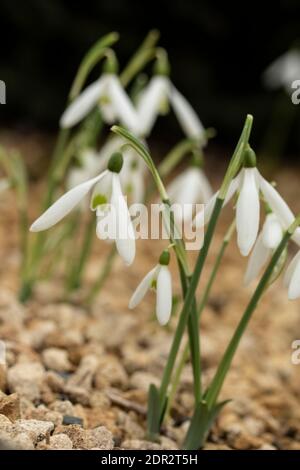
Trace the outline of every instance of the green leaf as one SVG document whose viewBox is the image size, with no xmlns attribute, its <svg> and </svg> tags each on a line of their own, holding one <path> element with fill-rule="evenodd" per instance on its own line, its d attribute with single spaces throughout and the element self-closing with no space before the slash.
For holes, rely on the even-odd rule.
<svg viewBox="0 0 300 470">
<path fill-rule="evenodd" d="M 160 403 L 159 392 L 157 388 L 154 384 L 151 384 L 149 388 L 148 395 L 148 402 L 147 425 L 147 435 L 149 439 L 154 440 L 156 439 L 159 432 L 161 418 Z"/>
<path fill-rule="evenodd" d="M 192 418 L 191 423 L 186 435 L 182 448 L 185 450 L 196 450 L 200 448 L 204 445 L 205 441 L 214 421 L 221 410 L 230 400 L 226 400 L 217 404 L 211 409 L 209 410 L 205 401 L 203 401 L 196 406 L 194 414 Z"/>
</svg>

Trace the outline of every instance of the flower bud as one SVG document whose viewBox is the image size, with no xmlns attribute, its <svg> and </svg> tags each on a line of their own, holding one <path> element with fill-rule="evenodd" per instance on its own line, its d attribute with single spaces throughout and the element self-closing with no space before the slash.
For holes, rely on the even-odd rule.
<svg viewBox="0 0 300 470">
<path fill-rule="evenodd" d="M 119 173 L 121 171 L 123 164 L 123 157 L 121 153 L 120 152 L 116 152 L 112 154 L 108 162 L 108 167 L 107 165 L 108 170 L 115 173 Z"/>
<path fill-rule="evenodd" d="M 169 264 L 170 258 L 170 254 L 168 250 L 164 250 L 160 256 L 159 260 L 159 264 L 163 266 L 168 266 Z"/>
</svg>

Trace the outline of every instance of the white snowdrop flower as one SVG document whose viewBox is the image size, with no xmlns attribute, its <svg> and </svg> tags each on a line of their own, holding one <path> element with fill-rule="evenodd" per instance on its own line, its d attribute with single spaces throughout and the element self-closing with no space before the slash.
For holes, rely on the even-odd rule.
<svg viewBox="0 0 300 470">
<path fill-rule="evenodd" d="M 141 93 L 138 100 L 137 107 L 137 111 L 141 124 L 140 133 L 145 136 L 149 135 L 159 114 L 164 114 L 168 103 L 172 107 L 175 114 L 183 131 L 188 137 L 199 140 L 202 144 L 206 144 L 206 140 L 204 128 L 197 114 L 185 97 L 175 88 L 168 76 L 169 67 L 166 55 L 163 50 L 158 61 L 157 73 L 151 79 L 149 83 Z"/>
<path fill-rule="evenodd" d="M 236 214 L 237 241 L 240 252 L 243 256 L 247 256 L 253 247 L 257 237 L 259 227 L 260 213 L 260 191 L 271 210 L 276 216 L 280 222 L 284 230 L 288 228 L 295 218 L 288 206 L 273 186 L 262 177 L 256 167 L 245 167 L 240 172 L 232 181 L 228 190 L 224 205 L 236 194 L 237 195 Z M 206 205 L 204 212 L 204 223 L 207 223 L 211 216 L 218 193 L 217 191 Z M 202 220 L 203 214 L 198 214 L 195 219 L 196 227 Z M 299 231 L 296 231 L 293 237 L 294 240 L 300 237 Z"/>
<path fill-rule="evenodd" d="M 212 190 L 208 179 L 201 168 L 194 166 L 189 168 L 175 178 L 166 189 L 169 196 L 171 203 L 174 204 L 173 208 L 175 220 L 179 223 L 182 221 L 186 221 L 191 217 L 193 206 L 198 203 L 207 203 L 212 196 Z M 192 210 L 185 210 L 189 208 Z"/>
<path fill-rule="evenodd" d="M 161 325 L 166 325 L 170 318 L 172 307 L 172 281 L 170 272 L 168 267 L 170 256 L 168 251 L 164 251 L 160 257 L 158 265 L 154 267 L 151 271 L 147 273 L 138 286 L 132 296 L 129 303 L 129 308 L 132 309 L 138 305 L 151 287 L 155 287 L 156 293 L 156 314 L 158 321 Z"/>
<path fill-rule="evenodd" d="M 278 88 L 283 87 L 289 91 L 291 90 L 291 86 L 294 81 L 299 79 L 300 75 L 300 51 L 296 49 L 292 49 L 279 57 L 272 63 L 268 67 L 264 73 L 263 78 L 266 85 L 270 88 L 274 89 Z"/>
<path fill-rule="evenodd" d="M 298 298 L 300 298 L 300 251 L 298 251 L 298 252 L 294 257 L 290 263 L 286 271 L 284 278 L 284 283 L 285 285 L 288 289 L 288 297 L 290 300 L 294 300 Z"/>
<path fill-rule="evenodd" d="M 96 186 L 97 192 L 92 195 L 91 208 L 96 210 L 97 222 L 97 235 L 101 239 L 99 226 L 100 210 L 101 206 L 109 204 L 110 222 L 109 233 L 112 240 L 115 241 L 118 252 L 127 265 L 132 264 L 135 256 L 135 235 L 126 201 L 122 192 L 119 174 L 123 164 L 123 158 L 120 153 L 116 153 L 111 156 L 108 165 L 108 169 L 104 171 L 99 175 L 74 187 L 66 193 L 60 198 L 39 217 L 29 229 L 34 232 L 45 230 L 53 226 L 61 220 Z M 101 193 L 99 189 L 101 186 Z"/>
<path fill-rule="evenodd" d="M 247 285 L 255 279 L 264 265 L 269 261 L 274 251 L 277 247 L 282 239 L 284 229 L 278 217 L 273 213 L 269 213 L 266 217 L 262 230 L 258 236 L 252 252 L 250 256 L 244 278 L 244 284 Z"/>
<path fill-rule="evenodd" d="M 83 91 L 66 109 L 60 119 L 60 126 L 63 128 L 70 128 L 77 124 L 92 111 L 95 106 L 99 105 L 104 121 L 110 124 L 115 122 L 119 122 L 133 132 L 139 131 L 139 120 L 135 109 L 131 101 L 120 82 L 118 76 L 114 73 L 106 72 L 97 80 L 86 87 Z"/>
</svg>

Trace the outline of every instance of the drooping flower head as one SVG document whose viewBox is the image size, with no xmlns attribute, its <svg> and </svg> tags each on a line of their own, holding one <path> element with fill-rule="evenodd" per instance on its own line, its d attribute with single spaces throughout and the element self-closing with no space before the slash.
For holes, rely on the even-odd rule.
<svg viewBox="0 0 300 470">
<path fill-rule="evenodd" d="M 110 224 L 109 231 L 109 235 L 116 244 L 117 249 L 124 262 L 128 265 L 132 264 L 135 256 L 135 234 L 128 209 L 127 204 L 121 189 L 120 174 L 123 164 L 123 157 L 121 153 L 115 153 L 110 158 L 107 169 L 97 176 L 78 185 L 71 189 L 60 198 L 39 217 L 29 229 L 34 232 L 45 230 L 53 226 L 65 217 L 78 204 L 96 185 L 98 189 L 102 183 L 103 187 L 102 192 L 102 198 L 95 194 L 92 196 L 91 206 L 96 212 L 97 217 L 104 205 L 108 211 Z M 99 233 L 99 228 L 97 222 L 97 236 Z"/>
<path fill-rule="evenodd" d="M 141 125 L 140 130 L 141 135 L 147 136 L 151 131 L 159 114 L 165 114 L 170 104 L 172 108 L 184 133 L 189 137 L 199 141 L 202 145 L 206 143 L 204 128 L 200 120 L 195 111 L 186 99 L 175 87 L 172 83 L 169 77 L 169 65 L 167 55 L 163 49 L 159 49 L 154 74 L 146 88 L 141 93 L 137 105 L 137 110 Z"/>
<path fill-rule="evenodd" d="M 284 200 L 276 190 L 260 173 L 256 167 L 256 159 L 253 150 L 249 147 L 246 153 L 244 166 L 235 178 L 231 181 L 224 203 L 225 206 L 235 194 L 237 199 L 236 206 L 236 217 L 237 243 L 240 251 L 243 256 L 247 256 L 253 247 L 257 238 L 259 228 L 260 216 L 260 193 L 262 194 L 265 201 L 278 219 L 284 230 L 287 229 L 294 220 L 294 215 Z M 217 191 L 206 205 L 204 212 L 204 223 L 207 223 L 212 213 L 218 195 Z M 195 219 L 196 225 L 202 222 L 203 214 L 198 214 Z M 294 238 L 299 236 L 299 231 L 295 231 Z"/>
<path fill-rule="evenodd" d="M 133 132 L 137 132 L 139 128 L 139 120 L 135 109 L 131 101 L 120 82 L 117 73 L 118 65 L 113 51 L 109 50 L 103 73 L 99 79 L 87 86 L 84 90 L 66 109 L 60 119 L 60 124 L 62 128 L 70 128 L 77 124 L 92 111 L 94 107 L 99 106 L 103 119 L 108 124 L 119 122 Z"/>
<path fill-rule="evenodd" d="M 156 314 L 158 321 L 161 325 L 167 324 L 170 318 L 172 307 L 172 281 L 170 272 L 168 268 L 170 257 L 169 251 L 165 250 L 161 255 L 159 259 L 159 263 L 149 272 L 146 275 L 142 280 L 131 297 L 128 308 L 133 309 L 139 304 L 146 294 L 149 289 L 154 288 L 156 292 Z"/>
</svg>

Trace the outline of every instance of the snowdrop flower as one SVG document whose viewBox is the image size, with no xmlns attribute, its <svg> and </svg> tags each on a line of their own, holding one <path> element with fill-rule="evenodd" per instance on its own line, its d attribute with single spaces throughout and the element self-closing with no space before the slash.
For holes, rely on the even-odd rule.
<svg viewBox="0 0 300 470">
<path fill-rule="evenodd" d="M 50 207 L 34 222 L 30 228 L 31 231 L 36 232 L 48 229 L 64 218 L 75 206 L 79 204 L 86 195 L 96 186 L 98 192 L 92 196 L 91 207 L 96 210 L 97 220 L 97 234 L 101 239 L 100 232 L 98 216 L 100 218 L 101 206 L 104 205 L 106 209 L 109 202 L 109 212 L 111 225 L 110 230 L 110 236 L 115 241 L 118 252 L 127 265 L 132 264 L 135 256 L 135 236 L 127 205 L 121 189 L 120 176 L 119 174 L 123 165 L 123 158 L 121 153 L 115 153 L 110 158 L 107 169 L 99 175 L 76 186 L 67 192 Z M 99 191 L 99 186 L 102 186 L 101 195 Z"/>
<path fill-rule="evenodd" d="M 240 252 L 243 256 L 247 256 L 253 247 L 256 240 L 259 228 L 260 210 L 260 191 L 271 210 L 276 216 L 285 231 L 291 224 L 295 218 L 288 206 L 273 186 L 263 178 L 255 166 L 249 167 L 243 168 L 237 176 L 231 182 L 224 202 L 224 206 L 235 194 L 237 195 L 236 214 L 237 241 Z M 207 223 L 211 216 L 218 193 L 217 191 L 206 205 L 204 212 L 204 223 Z M 198 213 L 194 221 L 197 227 L 202 221 L 202 214 Z M 300 234 L 298 229 L 292 238 L 299 239 Z M 255 159 L 254 152 L 250 149 L 253 154 Z"/>
<path fill-rule="evenodd" d="M 125 127 L 129 128 L 132 132 L 136 132 L 139 128 L 138 117 L 134 107 L 130 99 L 121 84 L 117 75 L 111 71 L 117 68 L 110 65 L 108 71 L 102 74 L 100 78 L 86 87 L 84 91 L 69 105 L 61 117 L 59 125 L 63 128 L 70 128 L 77 124 L 98 104 L 100 108 L 103 118 L 106 123 L 111 124 L 117 121 L 121 122 Z"/>
<path fill-rule="evenodd" d="M 279 57 L 268 67 L 264 73 L 263 78 L 265 83 L 269 88 L 274 89 L 282 87 L 290 91 L 292 83 L 300 77 L 300 51 L 296 49 L 292 49 Z"/>
<path fill-rule="evenodd" d="M 186 99 L 174 86 L 168 76 L 169 67 L 167 60 L 166 53 L 163 51 L 158 59 L 158 65 L 155 76 L 153 76 L 146 88 L 141 93 L 137 105 L 137 110 L 139 118 L 141 122 L 141 134 L 147 136 L 151 131 L 156 119 L 159 114 L 164 114 L 168 104 L 172 107 L 184 133 L 191 138 L 196 139 L 205 144 L 206 139 L 203 125 L 193 108 Z"/>
<path fill-rule="evenodd" d="M 154 267 L 151 271 L 147 273 L 138 286 L 132 296 L 129 303 L 129 308 L 132 309 L 138 305 L 151 287 L 155 287 L 156 291 L 156 314 L 158 321 L 161 325 L 166 325 L 170 318 L 172 307 L 172 281 L 170 272 L 168 268 L 170 257 L 169 251 L 164 251 L 160 257 L 158 265 Z"/>
<path fill-rule="evenodd" d="M 212 190 L 209 182 L 202 169 L 195 166 L 189 168 L 174 179 L 168 187 L 167 190 L 170 200 L 173 205 L 173 209 L 175 220 L 179 223 L 182 221 L 187 221 L 192 215 L 192 209 L 190 212 L 184 208 L 191 207 L 197 203 L 207 203 L 212 196 Z"/>
<path fill-rule="evenodd" d="M 282 239 L 284 230 L 282 224 L 278 218 L 274 213 L 268 213 L 262 229 L 257 239 L 249 259 L 244 279 L 244 284 L 247 285 L 257 277 L 261 269 L 269 260 Z"/>
</svg>

